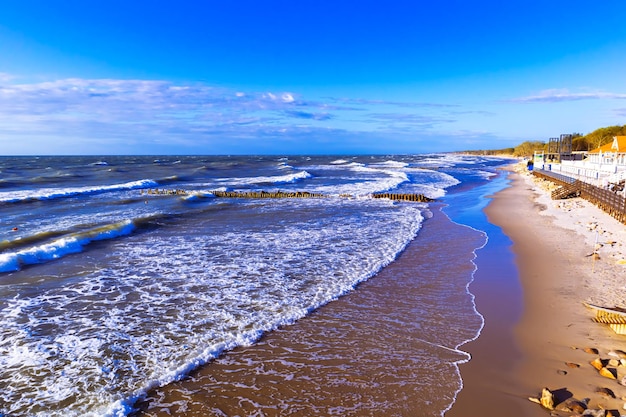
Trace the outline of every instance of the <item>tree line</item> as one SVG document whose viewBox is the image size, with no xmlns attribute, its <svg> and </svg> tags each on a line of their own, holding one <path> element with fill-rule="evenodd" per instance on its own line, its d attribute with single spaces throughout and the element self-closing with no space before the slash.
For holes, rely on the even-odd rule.
<svg viewBox="0 0 626 417">
<path fill-rule="evenodd" d="M 590 151 L 611 142 L 614 136 L 626 136 L 626 125 L 621 126 L 617 125 L 597 129 L 594 131 L 585 135 L 578 133 L 572 133 L 572 151 Z M 519 157 L 529 157 L 533 155 L 535 151 L 542 151 L 547 152 L 549 144 L 545 141 L 526 141 L 516 146 L 508 148 L 487 150 L 483 150 L 463 151 L 463 153 L 478 155 L 505 155 Z"/>
</svg>

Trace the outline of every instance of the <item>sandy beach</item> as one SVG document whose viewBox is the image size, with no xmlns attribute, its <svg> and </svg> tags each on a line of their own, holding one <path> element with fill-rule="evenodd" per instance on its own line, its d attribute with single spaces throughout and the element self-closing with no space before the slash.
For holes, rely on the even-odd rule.
<svg viewBox="0 0 626 417">
<path fill-rule="evenodd" d="M 508 301 L 515 303 L 515 291 L 494 295 L 482 282 L 479 274 L 472 286 L 478 308 L 485 317 L 486 324 L 480 339 L 463 346 L 473 357 L 472 361 L 461 366 L 464 388 L 448 416 L 498 416 L 502 415 L 531 416 L 547 415 L 562 416 L 577 415 L 565 407 L 565 400 L 577 399 L 590 409 L 609 410 L 612 416 L 625 415 L 626 387 L 619 383 L 626 374 L 626 368 L 615 363 L 607 364 L 610 359 L 619 360 L 626 348 L 626 336 L 617 335 L 608 326 L 592 322 L 593 312 L 584 306 L 584 302 L 610 307 L 626 307 L 626 227 L 588 202 L 579 198 L 553 202 L 549 196 L 550 185 L 533 177 L 520 168 L 510 175 L 512 186 L 496 194 L 486 210 L 490 222 L 500 227 L 513 243 L 511 248 L 518 269 L 523 305 L 522 313 L 518 320 L 502 319 L 496 304 L 507 305 Z M 527 398 L 540 396 L 543 388 L 547 388 L 554 393 L 556 410 L 550 412 Z M 618 379 L 603 377 L 590 363 L 598 358 L 612 370 Z M 510 332 L 497 327 L 507 322 L 512 325 Z M 595 251 L 598 256 L 589 256 Z"/>
</svg>

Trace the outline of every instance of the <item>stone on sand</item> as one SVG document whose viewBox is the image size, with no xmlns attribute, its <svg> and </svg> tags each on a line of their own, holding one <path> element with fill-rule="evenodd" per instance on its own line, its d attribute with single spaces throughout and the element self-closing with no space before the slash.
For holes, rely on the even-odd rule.
<svg viewBox="0 0 626 417">
<path fill-rule="evenodd" d="M 574 398 L 569 398 L 556 406 L 556 411 L 571 412 L 581 414 L 587 409 L 587 404 Z"/>
<path fill-rule="evenodd" d="M 540 400 L 540 404 L 545 408 L 549 410 L 553 410 L 554 408 L 554 397 L 551 391 L 547 388 L 543 388 Z"/>
</svg>

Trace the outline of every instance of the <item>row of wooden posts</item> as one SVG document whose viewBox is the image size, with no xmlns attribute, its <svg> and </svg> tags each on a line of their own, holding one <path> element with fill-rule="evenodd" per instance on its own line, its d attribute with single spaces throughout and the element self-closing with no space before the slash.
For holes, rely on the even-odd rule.
<svg viewBox="0 0 626 417">
<path fill-rule="evenodd" d="M 325 194 L 305 192 L 288 192 L 278 191 L 274 192 L 256 191 L 245 192 L 225 191 L 210 191 L 215 197 L 230 198 L 252 198 L 256 199 L 261 198 L 270 198 L 274 199 L 281 198 L 324 198 Z"/>
<path fill-rule="evenodd" d="M 272 199 L 289 198 L 325 198 L 329 197 L 328 195 L 303 191 L 291 192 L 277 191 L 273 192 L 259 191 L 242 192 L 230 191 L 210 191 L 211 194 L 219 198 L 240 198 L 259 199 L 268 198 Z M 399 201 L 424 202 L 431 202 L 436 200 L 427 197 L 422 194 L 404 193 L 375 193 L 370 195 L 373 198 L 381 198 Z M 190 191 L 175 189 L 147 189 L 145 194 L 152 195 L 190 195 Z M 348 194 L 341 194 L 340 197 L 345 198 L 355 197 Z M 144 190 L 140 191 L 144 195 Z"/>
<path fill-rule="evenodd" d="M 539 177 L 553 182 L 561 186 L 555 190 L 551 192 L 551 199 L 560 199 L 579 196 L 595 205 L 622 223 L 626 224 L 626 197 L 620 194 L 610 190 L 597 187 L 593 185 L 564 175 L 542 170 L 534 170 L 533 174 Z"/>
<path fill-rule="evenodd" d="M 143 190 L 143 189 L 140 191 L 143 196 L 144 193 L 148 195 L 180 195 L 184 196 L 189 195 L 189 192 L 185 190 L 179 189 L 151 189 Z"/>
<path fill-rule="evenodd" d="M 425 202 L 431 202 L 436 200 L 427 197 L 422 194 L 409 194 L 387 193 L 376 193 L 371 195 L 374 198 L 380 198 L 394 200 L 402 201 Z"/>
</svg>

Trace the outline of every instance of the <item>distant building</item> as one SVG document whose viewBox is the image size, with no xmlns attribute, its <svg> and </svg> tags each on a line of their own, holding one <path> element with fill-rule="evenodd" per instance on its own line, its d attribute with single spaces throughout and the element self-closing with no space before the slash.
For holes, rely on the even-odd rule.
<svg viewBox="0 0 626 417">
<path fill-rule="evenodd" d="M 588 152 L 588 156 L 587 161 L 590 163 L 603 165 L 626 166 L 626 136 L 615 136 L 612 142 Z"/>
<path fill-rule="evenodd" d="M 626 179 L 626 136 L 615 136 L 612 142 L 588 152 L 583 160 L 566 160 L 562 159 L 559 163 L 543 163 L 544 169 L 558 172 L 601 187 L 610 187 L 616 184 L 623 184 Z M 536 155 L 535 160 L 536 166 L 538 157 Z"/>
</svg>

